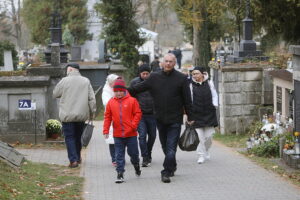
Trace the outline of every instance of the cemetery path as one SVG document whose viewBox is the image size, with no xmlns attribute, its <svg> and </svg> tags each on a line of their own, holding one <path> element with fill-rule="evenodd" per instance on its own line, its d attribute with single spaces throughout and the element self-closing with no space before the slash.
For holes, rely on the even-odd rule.
<svg viewBox="0 0 300 200">
<path fill-rule="evenodd" d="M 178 148 L 177 156 L 178 166 L 174 177 L 171 178 L 171 183 L 167 184 L 160 181 L 160 172 L 162 168 L 163 154 L 157 137 L 153 151 L 153 158 L 151 166 L 146 168 L 142 168 L 142 174 L 140 178 L 135 177 L 133 168 L 127 156 L 126 161 L 125 183 L 121 184 L 115 184 L 116 174 L 114 167 L 111 164 L 108 147 L 105 143 L 102 134 L 102 121 L 95 123 L 94 133 L 91 141 L 88 147 L 83 154 L 83 163 L 81 167 L 81 175 L 85 177 L 83 196 L 85 200 L 117 200 L 121 199 L 136 200 L 158 200 L 162 199 L 167 200 L 192 200 L 196 199 L 213 200 L 280 200 L 288 199 L 291 200 L 300 200 L 300 189 L 275 174 L 264 169 L 258 166 L 243 156 L 217 142 L 214 141 L 211 152 L 211 160 L 201 165 L 197 164 L 197 155 L 193 152 L 183 152 Z M 30 160 L 41 162 L 45 162 L 45 151 L 33 149 L 20 152 L 27 154 Z M 58 150 L 56 156 L 57 162 L 52 161 L 52 163 L 67 165 L 68 163 L 67 156 L 65 150 Z"/>
</svg>

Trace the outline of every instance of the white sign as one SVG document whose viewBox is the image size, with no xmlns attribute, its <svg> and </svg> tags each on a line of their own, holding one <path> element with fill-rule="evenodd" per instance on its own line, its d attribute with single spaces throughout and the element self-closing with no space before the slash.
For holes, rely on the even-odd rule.
<svg viewBox="0 0 300 200">
<path fill-rule="evenodd" d="M 37 103 L 33 102 L 31 104 L 31 110 L 36 110 L 36 104 Z"/>
</svg>

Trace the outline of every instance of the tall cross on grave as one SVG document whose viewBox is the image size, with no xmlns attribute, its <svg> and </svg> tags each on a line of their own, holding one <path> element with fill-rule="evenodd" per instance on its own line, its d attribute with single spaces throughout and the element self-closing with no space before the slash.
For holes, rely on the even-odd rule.
<svg viewBox="0 0 300 200">
<path fill-rule="evenodd" d="M 51 43 L 57 43 L 62 44 L 62 34 L 61 21 L 61 17 L 59 11 L 59 0 L 57 0 L 53 2 L 53 13 L 51 15 L 51 27 L 49 29 L 51 33 Z"/>
<path fill-rule="evenodd" d="M 250 8 L 251 10 L 250 5 L 250 0 L 246 0 L 246 18 L 250 18 Z"/>
<path fill-rule="evenodd" d="M 60 13 L 60 0 L 57 0 L 53 1 L 53 11 L 51 15 L 51 25 L 49 29 L 51 34 L 51 42 L 48 46 L 48 47 L 45 51 L 45 55 L 46 63 L 50 63 L 54 66 L 58 66 L 61 63 L 67 63 L 68 61 L 68 52 L 64 47 L 64 45 L 62 39 L 62 19 Z M 58 58 L 55 57 L 59 56 L 58 57 Z"/>
</svg>

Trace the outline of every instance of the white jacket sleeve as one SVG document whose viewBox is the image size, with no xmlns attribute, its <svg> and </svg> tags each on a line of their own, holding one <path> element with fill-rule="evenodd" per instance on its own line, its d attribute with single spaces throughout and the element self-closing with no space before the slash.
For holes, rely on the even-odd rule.
<svg viewBox="0 0 300 200">
<path fill-rule="evenodd" d="M 110 86 L 105 85 L 103 89 L 102 96 L 102 101 L 105 108 L 108 102 L 112 97 L 111 93 L 109 91 L 110 88 L 107 88 Z"/>
<path fill-rule="evenodd" d="M 212 96 L 212 101 L 214 102 L 212 102 L 214 106 L 218 107 L 219 104 L 218 99 L 218 95 L 214 86 L 213 82 L 210 80 L 209 83 L 210 88 Z"/>
</svg>

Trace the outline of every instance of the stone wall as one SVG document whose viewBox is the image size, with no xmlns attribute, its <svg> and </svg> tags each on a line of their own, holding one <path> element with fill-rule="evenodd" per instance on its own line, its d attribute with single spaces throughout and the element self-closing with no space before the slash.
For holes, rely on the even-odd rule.
<svg viewBox="0 0 300 200">
<path fill-rule="evenodd" d="M 291 45 L 289 48 L 289 54 L 290 52 L 293 56 L 293 61 L 292 59 L 293 65 L 293 76 L 294 94 L 294 131 L 300 131 L 300 45 Z"/>
<path fill-rule="evenodd" d="M 35 132 L 34 126 L 35 122 L 35 111 L 36 113 L 36 132 L 38 140 L 45 140 L 45 121 L 48 117 L 47 112 L 47 100 L 46 96 L 50 82 L 50 76 L 37 76 L 33 77 L 21 76 L 13 76 L 11 77 L 0 77 L 0 140 L 5 141 L 11 142 L 20 141 L 27 141 L 34 142 Z M 18 99 L 30 99 L 36 102 L 37 107 L 36 111 L 28 110 L 18 110 Z"/>
<path fill-rule="evenodd" d="M 219 115 L 220 113 L 219 122 L 220 130 L 222 134 L 229 134 L 233 133 L 235 134 L 244 133 L 252 122 L 256 119 L 258 119 L 259 106 L 272 104 L 272 93 L 271 80 L 267 72 L 268 66 L 237 64 L 233 64 L 228 66 L 224 66 L 216 70 L 215 69 L 214 79 L 217 79 L 218 84 L 219 102 Z"/>
</svg>

